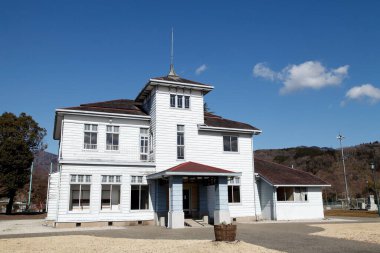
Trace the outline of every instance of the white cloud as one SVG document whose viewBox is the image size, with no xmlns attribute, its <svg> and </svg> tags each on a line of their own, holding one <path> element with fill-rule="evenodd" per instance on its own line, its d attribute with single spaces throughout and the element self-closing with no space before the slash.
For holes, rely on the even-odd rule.
<svg viewBox="0 0 380 253">
<path fill-rule="evenodd" d="M 371 84 L 362 84 L 364 85 L 356 86 L 347 91 L 346 96 L 347 99 L 354 100 L 367 100 L 371 103 L 375 103 L 380 101 L 380 89 L 375 87 Z"/>
<path fill-rule="evenodd" d="M 200 66 L 195 70 L 196 75 L 200 75 L 202 73 L 207 70 L 207 66 L 204 64 Z"/>
<path fill-rule="evenodd" d="M 289 65 L 281 70 L 280 72 L 276 72 L 272 70 L 263 63 L 259 63 L 254 66 L 253 71 L 253 75 L 256 77 L 261 77 L 268 80 L 273 81 L 278 81 L 282 82 L 284 86 L 280 89 L 280 93 L 284 94 L 308 88 L 315 89 L 320 89 L 329 86 L 335 86 L 341 84 L 344 78 L 347 78 L 349 65 L 342 66 L 335 69 L 327 70 L 320 62 L 316 61 L 308 61 L 297 65 Z"/>
</svg>

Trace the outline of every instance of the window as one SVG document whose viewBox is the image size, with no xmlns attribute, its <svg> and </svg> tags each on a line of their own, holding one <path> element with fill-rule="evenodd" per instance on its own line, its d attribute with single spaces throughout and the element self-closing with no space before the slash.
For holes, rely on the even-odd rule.
<svg viewBox="0 0 380 253">
<path fill-rule="evenodd" d="M 190 107 L 190 96 L 179 95 L 171 94 L 170 95 L 170 107 L 175 108 L 175 107 L 180 108 L 184 108 L 189 109 Z"/>
<path fill-rule="evenodd" d="M 106 149 L 109 150 L 119 150 L 119 126 L 107 126 L 106 141 Z"/>
<path fill-rule="evenodd" d="M 182 95 L 178 95 L 177 98 L 177 106 L 178 108 L 182 108 L 183 106 L 183 96 Z"/>
<path fill-rule="evenodd" d="M 237 152 L 238 150 L 238 137 L 234 136 L 223 136 L 223 143 L 224 151 L 233 152 Z"/>
<path fill-rule="evenodd" d="M 185 96 L 185 108 L 188 108 L 186 109 L 190 108 L 190 96 Z"/>
<path fill-rule="evenodd" d="M 69 210 L 72 211 L 80 211 L 89 210 L 90 204 L 90 196 L 91 180 L 91 176 L 89 175 L 71 175 L 70 186 L 70 203 Z"/>
<path fill-rule="evenodd" d="M 304 187 L 278 187 L 277 190 L 277 201 L 307 201 L 307 189 Z"/>
<path fill-rule="evenodd" d="M 149 186 L 145 184 L 143 184 L 143 177 L 141 176 L 132 176 L 131 181 L 131 210 L 145 210 L 149 209 Z"/>
<path fill-rule="evenodd" d="M 121 176 L 104 176 L 103 174 L 102 179 L 102 183 L 101 204 L 101 210 L 120 210 L 120 190 Z"/>
<path fill-rule="evenodd" d="M 141 128 L 140 131 L 140 160 L 144 161 L 148 160 L 148 141 L 149 143 L 148 136 L 148 129 L 144 128 Z"/>
<path fill-rule="evenodd" d="M 240 203 L 240 178 L 238 177 L 233 177 L 235 178 L 230 178 L 228 181 L 228 202 L 231 203 Z"/>
<path fill-rule="evenodd" d="M 184 125 L 177 125 L 177 159 L 184 159 L 184 151 L 185 147 L 184 140 Z"/>
<path fill-rule="evenodd" d="M 85 124 L 84 127 L 84 149 L 97 149 L 97 127 L 99 126 L 92 124 Z"/>
<path fill-rule="evenodd" d="M 171 107 L 175 107 L 176 105 L 175 100 L 176 102 L 176 95 L 172 94 L 170 96 L 170 105 Z"/>
</svg>

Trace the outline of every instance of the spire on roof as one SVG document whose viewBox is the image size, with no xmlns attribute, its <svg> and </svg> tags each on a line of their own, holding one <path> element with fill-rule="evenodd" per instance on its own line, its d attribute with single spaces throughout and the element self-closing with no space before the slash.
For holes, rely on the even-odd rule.
<svg viewBox="0 0 380 253">
<path fill-rule="evenodd" d="M 177 76 L 177 75 L 174 70 L 174 66 L 173 62 L 174 56 L 174 32 L 172 27 L 171 40 L 171 56 L 170 71 L 168 75 L 169 76 Z"/>
</svg>

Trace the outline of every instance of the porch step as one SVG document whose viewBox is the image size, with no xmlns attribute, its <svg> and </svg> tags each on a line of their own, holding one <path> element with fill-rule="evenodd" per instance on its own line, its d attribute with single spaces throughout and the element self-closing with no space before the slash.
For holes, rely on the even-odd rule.
<svg viewBox="0 0 380 253">
<path fill-rule="evenodd" d="M 197 220 L 189 219 L 185 219 L 184 224 L 185 222 L 185 226 L 190 227 L 198 228 L 203 227 L 207 227 L 212 226 L 206 223 L 202 221 L 204 220 Z"/>
</svg>

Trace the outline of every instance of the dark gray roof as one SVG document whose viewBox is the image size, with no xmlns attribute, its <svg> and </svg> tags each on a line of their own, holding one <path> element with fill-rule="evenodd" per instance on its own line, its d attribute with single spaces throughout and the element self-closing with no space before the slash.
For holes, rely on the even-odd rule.
<svg viewBox="0 0 380 253">
<path fill-rule="evenodd" d="M 329 186 L 329 184 L 321 179 L 309 173 L 299 170 L 295 169 L 279 164 L 255 158 L 254 161 L 254 168 L 256 173 L 257 173 L 266 180 L 273 185 L 322 185 Z"/>
<path fill-rule="evenodd" d="M 81 104 L 80 106 L 63 108 L 63 109 L 76 110 L 88 111 L 112 113 L 124 114 L 139 115 L 146 116 L 147 114 L 142 108 L 140 103 L 135 102 L 134 100 L 124 99 L 119 99 L 117 100 L 113 100 L 93 103 Z"/>
<path fill-rule="evenodd" d="M 254 130 L 259 130 L 259 129 L 255 127 L 248 124 L 223 118 L 220 116 L 205 112 L 204 115 L 204 122 L 206 126 L 214 127 L 231 128 L 241 129 Z"/>
<path fill-rule="evenodd" d="M 188 84 L 193 84 L 197 85 L 210 86 L 210 85 L 186 79 L 179 76 L 169 76 L 169 75 L 167 76 L 152 78 L 153 79 L 165 81 L 178 82 Z"/>
</svg>

